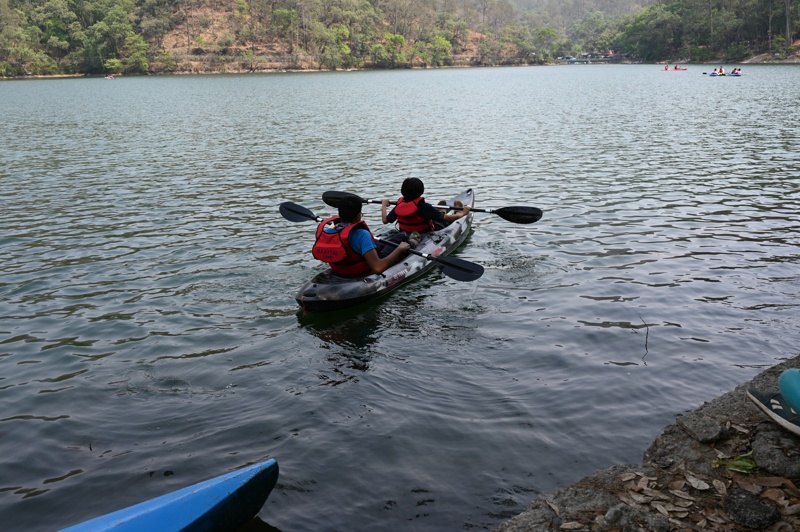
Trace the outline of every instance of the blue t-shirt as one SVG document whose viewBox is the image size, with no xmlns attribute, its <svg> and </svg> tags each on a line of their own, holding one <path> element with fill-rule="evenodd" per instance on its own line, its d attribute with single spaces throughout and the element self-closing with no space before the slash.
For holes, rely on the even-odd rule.
<svg viewBox="0 0 800 532">
<path fill-rule="evenodd" d="M 369 250 L 378 248 L 377 247 L 370 232 L 362 228 L 356 228 L 350 234 L 349 243 L 352 250 L 363 257 Z M 334 233 L 335 229 L 327 227 L 323 230 L 327 233 Z"/>
<path fill-rule="evenodd" d="M 362 229 L 356 229 L 350 233 L 350 245 L 352 249 L 363 257 L 369 250 L 377 248 L 372 236 L 368 230 Z"/>
</svg>

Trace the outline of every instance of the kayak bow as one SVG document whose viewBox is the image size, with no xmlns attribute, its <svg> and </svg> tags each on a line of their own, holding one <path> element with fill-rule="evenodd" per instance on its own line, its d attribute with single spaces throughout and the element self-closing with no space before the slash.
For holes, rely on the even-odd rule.
<svg viewBox="0 0 800 532">
<path fill-rule="evenodd" d="M 81 523 L 62 530 L 62 532 L 99 532 L 103 531 L 126 532 L 139 532 L 152 530 L 169 531 L 216 531 L 235 530 L 247 523 L 259 512 L 277 482 L 279 471 L 276 459 L 270 459 L 132 506 Z"/>
</svg>

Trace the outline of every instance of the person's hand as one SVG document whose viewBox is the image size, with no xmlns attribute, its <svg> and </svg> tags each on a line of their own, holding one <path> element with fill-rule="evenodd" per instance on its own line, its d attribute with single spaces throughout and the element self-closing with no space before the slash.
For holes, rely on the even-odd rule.
<svg viewBox="0 0 800 532">
<path fill-rule="evenodd" d="M 411 247 L 409 243 L 407 242 L 402 242 L 396 247 L 402 252 L 404 252 L 410 249 Z"/>
<path fill-rule="evenodd" d="M 471 210 L 471 206 L 464 206 L 462 212 L 462 216 L 466 216 L 470 211 Z"/>
<path fill-rule="evenodd" d="M 381 201 L 381 203 L 382 207 L 386 208 L 387 207 L 390 205 L 390 200 L 386 199 L 385 199 Z"/>
</svg>

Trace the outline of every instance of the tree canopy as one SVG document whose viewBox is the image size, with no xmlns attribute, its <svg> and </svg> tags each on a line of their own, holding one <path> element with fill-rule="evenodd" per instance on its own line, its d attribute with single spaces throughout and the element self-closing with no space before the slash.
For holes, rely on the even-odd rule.
<svg viewBox="0 0 800 532">
<path fill-rule="evenodd" d="M 615 52 L 615 56 L 640 61 L 742 59 L 761 50 L 783 55 L 797 50 L 791 46 L 798 31 L 799 8 L 793 0 L 0 0 L 0 76 L 30 75 L 169 72 L 188 69 L 255 70 L 268 66 L 286 68 L 401 68 L 444 65 L 543 64 L 561 56 Z"/>
</svg>

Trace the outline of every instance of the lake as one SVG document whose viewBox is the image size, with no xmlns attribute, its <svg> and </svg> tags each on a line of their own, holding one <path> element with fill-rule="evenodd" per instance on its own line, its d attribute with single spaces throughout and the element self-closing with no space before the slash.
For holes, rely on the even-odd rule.
<svg viewBox="0 0 800 532">
<path fill-rule="evenodd" d="M 281 479 L 254 524 L 282 530 L 488 530 L 525 509 L 532 499 L 617 463 L 638 463 L 655 436 L 676 417 L 752 378 L 764 369 L 796 354 L 800 320 L 800 127 L 800 68 L 795 65 L 743 65 L 743 77 L 709 78 L 713 66 L 690 66 L 686 72 L 662 72 L 657 64 L 541 67 L 29 80 L 0 82 L 0 183 L 4 205 L 0 211 L 0 520 L 11 530 L 55 530 L 267 458 L 278 459 Z M 369 199 L 396 198 L 405 177 L 420 177 L 431 203 L 474 187 L 477 207 L 536 206 L 545 212 L 537 224 L 521 225 L 476 212 L 472 235 L 454 256 L 486 267 L 478 282 L 460 283 L 436 271 L 376 302 L 333 314 L 303 315 L 294 293 L 323 266 L 311 257 L 314 223 L 288 223 L 277 211 L 281 201 L 296 202 L 325 217 L 334 211 L 320 200 L 326 190 L 350 191 Z M 379 206 L 364 205 L 364 218 L 377 233 L 382 229 Z"/>
</svg>

